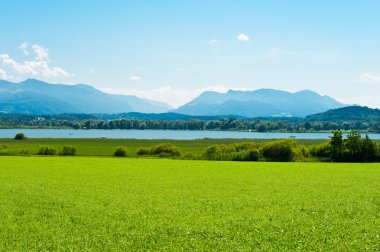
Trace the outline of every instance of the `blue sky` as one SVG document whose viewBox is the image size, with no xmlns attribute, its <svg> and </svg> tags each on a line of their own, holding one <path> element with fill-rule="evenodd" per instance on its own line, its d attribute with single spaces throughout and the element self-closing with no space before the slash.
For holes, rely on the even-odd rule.
<svg viewBox="0 0 380 252">
<path fill-rule="evenodd" d="M 165 101 L 175 106 L 181 105 L 205 90 L 225 91 L 229 88 L 251 90 L 262 88 L 272 88 L 293 91 L 309 89 L 334 97 L 343 102 L 380 107 L 380 1 L 362 0 L 329 0 L 309 1 L 293 0 L 243 1 L 235 0 L 225 1 L 155 0 L 73 1 L 14 0 L 0 2 L 0 78 L 18 81 L 28 78 L 35 78 L 56 83 L 87 83 L 108 92 L 137 95 L 141 97 Z"/>
</svg>

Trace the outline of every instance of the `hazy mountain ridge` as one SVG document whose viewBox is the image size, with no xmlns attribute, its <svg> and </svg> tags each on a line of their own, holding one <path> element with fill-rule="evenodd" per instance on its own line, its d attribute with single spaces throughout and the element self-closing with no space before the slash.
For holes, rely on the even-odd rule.
<svg viewBox="0 0 380 252">
<path fill-rule="evenodd" d="M 226 93 L 220 93 L 212 91 L 206 91 L 188 103 L 174 110 L 169 105 L 156 101 L 146 100 L 130 95 L 117 95 L 105 93 L 91 86 L 84 84 L 71 85 L 63 84 L 51 84 L 33 79 L 29 79 L 20 83 L 16 83 L 0 80 L 0 112 L 5 113 L 34 114 L 58 114 L 69 113 L 92 114 L 119 114 L 132 112 L 147 113 L 165 113 L 170 112 L 192 116 L 224 116 L 233 115 L 239 117 L 255 118 L 260 117 L 302 117 L 346 106 L 327 96 L 322 96 L 310 90 L 305 90 L 293 93 L 271 89 L 261 89 L 253 91 L 242 91 L 230 90 Z"/>
<path fill-rule="evenodd" d="M 220 93 L 211 91 L 205 92 L 188 103 L 173 111 L 179 113 L 193 115 L 212 115 L 235 114 L 247 117 L 287 116 L 302 117 L 336 108 L 344 107 L 345 105 L 328 96 L 322 96 L 310 90 L 305 90 L 293 93 L 279 90 L 269 89 L 261 89 L 253 91 L 239 91 L 231 90 L 226 93 Z"/>
<path fill-rule="evenodd" d="M 71 85 L 61 84 L 50 84 L 37 80 L 29 79 L 19 83 L 14 83 L 0 80 L 0 112 L 7 113 L 53 114 L 72 113 L 84 113 L 88 114 L 99 113 L 117 113 L 132 112 L 159 113 L 168 111 L 171 107 L 168 105 L 154 101 L 146 100 L 133 96 L 108 94 L 94 88 L 94 87 L 84 84 Z"/>
</svg>

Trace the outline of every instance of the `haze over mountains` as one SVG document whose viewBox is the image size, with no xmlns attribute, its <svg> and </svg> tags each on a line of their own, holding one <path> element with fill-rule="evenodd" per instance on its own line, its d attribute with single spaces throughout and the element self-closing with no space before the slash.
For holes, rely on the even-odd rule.
<svg viewBox="0 0 380 252">
<path fill-rule="evenodd" d="M 84 84 L 73 85 L 59 84 L 50 84 L 34 79 L 29 79 L 20 83 L 16 83 L 0 80 L 0 113 L 9 113 L 46 114 L 78 113 L 91 114 L 99 113 L 111 114 L 131 112 L 154 113 L 172 112 L 189 115 L 206 116 L 233 115 L 248 117 L 301 117 L 345 106 L 332 98 L 327 96 L 322 96 L 312 91 L 306 90 L 293 93 L 270 89 L 262 89 L 254 91 L 235 91 L 231 90 L 226 93 L 220 93 L 208 91 L 202 94 L 188 103 L 174 110 L 167 104 L 155 101 L 143 99 L 129 95 L 118 95 L 108 94 Z"/>
</svg>

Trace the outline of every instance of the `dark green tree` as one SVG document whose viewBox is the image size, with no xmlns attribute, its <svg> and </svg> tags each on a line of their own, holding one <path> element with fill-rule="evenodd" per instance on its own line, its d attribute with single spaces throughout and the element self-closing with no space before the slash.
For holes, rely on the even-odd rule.
<svg viewBox="0 0 380 252">
<path fill-rule="evenodd" d="M 369 138 L 367 134 L 366 136 L 362 141 L 362 145 L 361 149 L 362 155 L 362 161 L 365 162 L 376 162 L 378 159 L 378 148 L 375 142 L 370 139 Z"/>
<path fill-rule="evenodd" d="M 343 161 L 350 162 L 361 162 L 363 158 L 362 147 L 362 141 L 361 136 L 359 132 L 355 130 L 353 130 L 348 133 L 346 141 L 345 139 L 344 142 L 344 147 L 342 155 L 343 155 Z"/>
<path fill-rule="evenodd" d="M 337 162 L 342 161 L 343 143 L 343 136 L 341 131 L 340 130 L 332 131 L 333 135 L 330 139 L 330 152 L 329 150 L 331 160 L 335 162 Z"/>
</svg>

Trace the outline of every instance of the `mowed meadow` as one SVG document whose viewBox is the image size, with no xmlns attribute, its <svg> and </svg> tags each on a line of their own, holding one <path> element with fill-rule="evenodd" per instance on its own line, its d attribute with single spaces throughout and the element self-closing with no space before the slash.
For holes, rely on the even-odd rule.
<svg viewBox="0 0 380 252">
<path fill-rule="evenodd" d="M 134 250 L 256 250 L 340 251 L 345 250 L 361 251 L 365 250 L 376 251 L 380 250 L 379 234 L 380 218 L 380 164 L 309 163 L 233 162 L 223 162 L 157 159 L 146 159 L 99 157 L 12 157 L 2 156 L 0 160 L 0 246 L 4 251 L 45 250 L 96 250 L 100 251 L 121 250 L 127 251 Z"/>
</svg>

